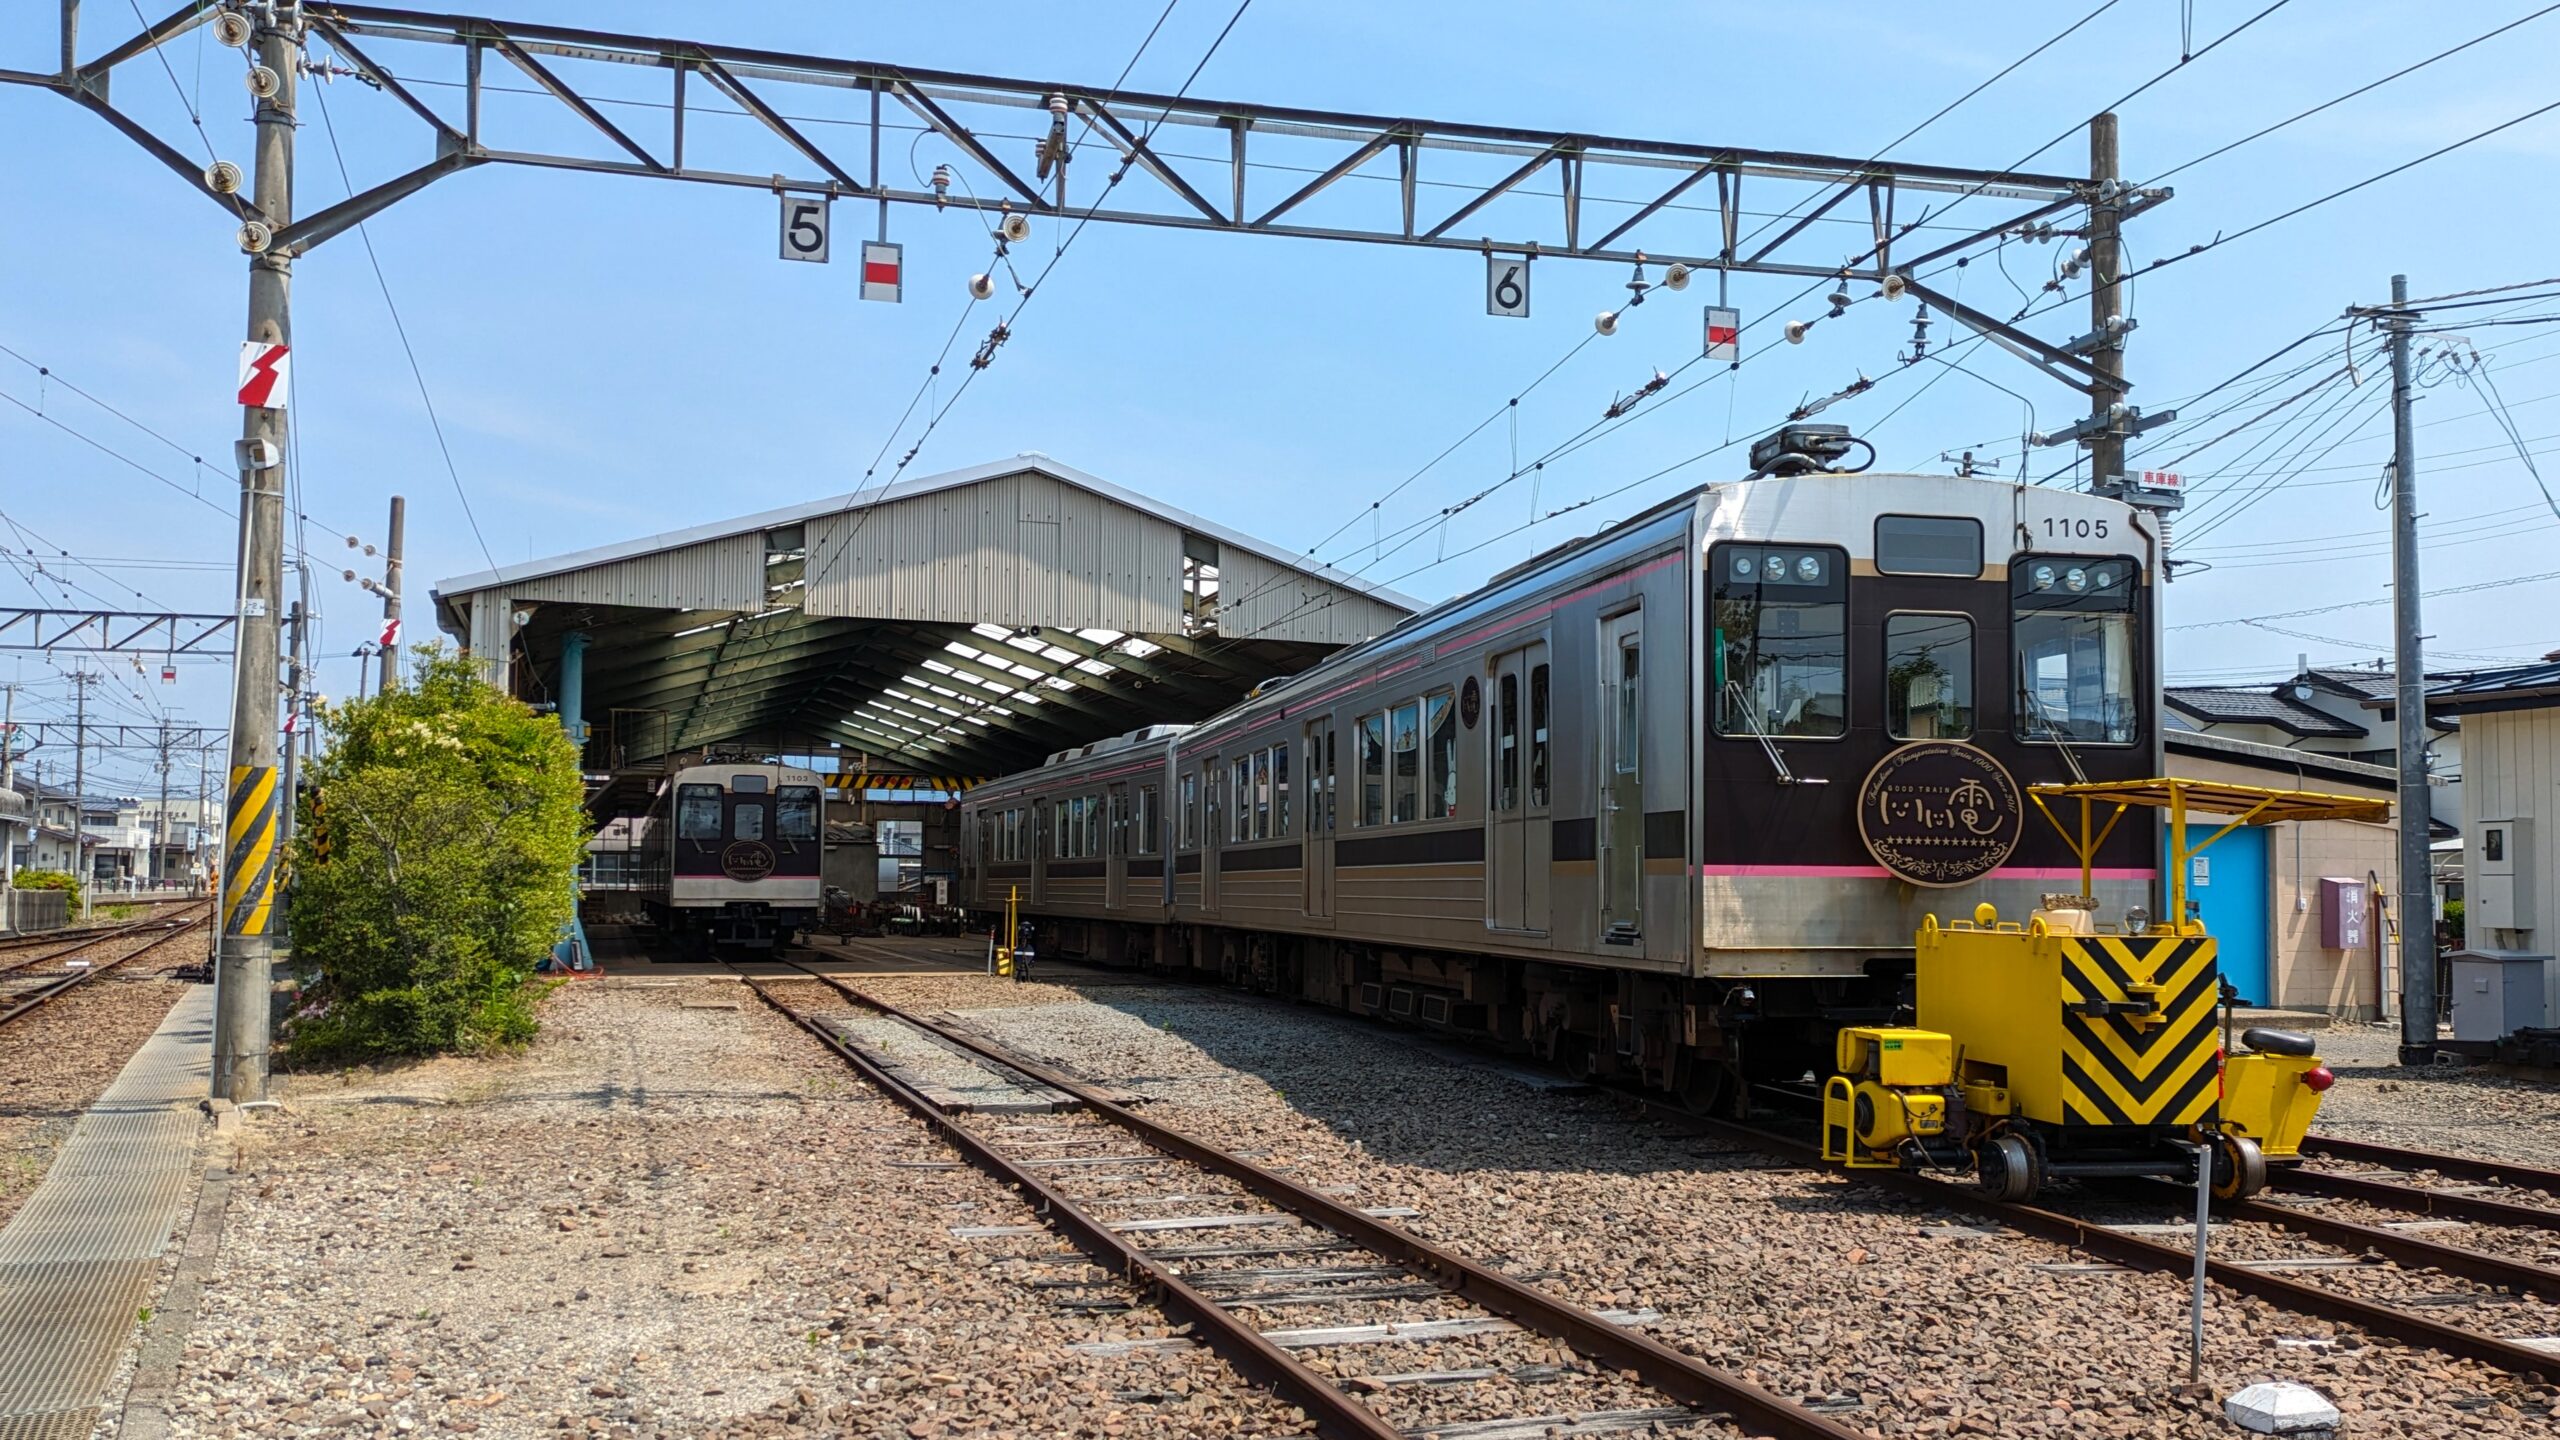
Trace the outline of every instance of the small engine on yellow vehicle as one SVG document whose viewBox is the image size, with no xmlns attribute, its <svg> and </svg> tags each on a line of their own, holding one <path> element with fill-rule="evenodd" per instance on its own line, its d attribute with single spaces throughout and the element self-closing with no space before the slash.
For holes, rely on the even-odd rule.
<svg viewBox="0 0 2560 1440">
<path fill-rule="evenodd" d="M 2241 815 L 2227 826 L 2351 814 L 2361 819 L 2377 801 L 2165 780 L 2030 788 L 2039 809 L 2049 794 L 2081 800 L 2077 835 L 2046 810 L 2083 860 L 2082 894 L 2050 896 L 2023 921 L 2003 920 L 1988 903 L 1946 926 L 1930 915 L 1916 937 L 1912 1024 L 1851 1026 L 1836 1032 L 1836 1071 L 1823 1088 L 1823 1154 L 1852 1168 L 1969 1169 L 1992 1195 L 2023 1201 L 2053 1176 L 2194 1176 L 2198 1154 L 2211 1154 L 2213 1191 L 2225 1198 L 2247 1198 L 2266 1185 L 2268 1160 L 2293 1161 L 2332 1078 L 2307 1035 L 2253 1027 L 2236 1038 L 2246 1051 L 2232 1054 L 2216 942 L 2188 908 L 2178 876 L 2194 848 L 2172 839 L 2171 923 L 2154 923 L 2137 909 L 2116 922 L 2101 921 L 2086 894 L 2089 857 L 2127 807 L 2152 804 L 2171 810 L 2172 837 L 2183 836 L 2187 804 Z M 2093 826 L 2089 805 L 2113 802 L 2105 829 Z"/>
</svg>

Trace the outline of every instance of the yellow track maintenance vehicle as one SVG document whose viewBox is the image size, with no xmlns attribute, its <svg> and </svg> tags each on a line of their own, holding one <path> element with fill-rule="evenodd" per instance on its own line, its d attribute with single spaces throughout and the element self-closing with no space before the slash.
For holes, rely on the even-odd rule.
<svg viewBox="0 0 2560 1440">
<path fill-rule="evenodd" d="M 2049 1177 L 2150 1175 L 2192 1179 L 2199 1147 L 2211 1149 L 2215 1194 L 2246 1199 L 2266 1184 L 2268 1161 L 2292 1162 L 2332 1077 L 2302 1034 L 2254 1027 L 2239 1037 L 2247 1052 L 2233 1055 L 2216 947 L 2184 893 L 2189 858 L 2238 827 L 2290 820 L 2387 819 L 2387 801 L 2165 778 L 2028 787 L 2029 798 L 2071 845 L 2083 868 L 2079 895 L 2049 895 L 2031 916 L 2004 920 L 1986 903 L 1965 920 L 1925 919 L 1916 941 L 1916 1011 L 1910 1024 L 1845 1027 L 1838 1032 L 1836 1071 L 1824 1087 L 1823 1154 L 1853 1168 L 1970 1169 L 1987 1192 L 2012 1201 L 2032 1197 Z M 2171 869 L 2166 923 L 2134 910 L 2115 922 L 2097 916 L 2089 882 L 2093 854 L 2129 808 L 2168 810 Z M 2196 844 L 2186 843 L 2188 810 L 2234 818 Z M 2073 826 L 2049 802 L 2077 803 Z"/>
</svg>

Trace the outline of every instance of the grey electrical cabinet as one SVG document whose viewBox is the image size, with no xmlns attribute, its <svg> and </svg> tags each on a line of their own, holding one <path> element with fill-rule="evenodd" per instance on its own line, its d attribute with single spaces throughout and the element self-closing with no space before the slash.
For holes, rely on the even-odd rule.
<svg viewBox="0 0 2560 1440">
<path fill-rule="evenodd" d="M 2462 950 L 2449 956 L 2452 983 L 2451 1012 L 2456 1041 L 2494 1042 L 2524 1028 L 2552 1027 L 2560 1018 L 2551 1015 L 2554 961 L 2551 955 L 2512 951 Z"/>
</svg>

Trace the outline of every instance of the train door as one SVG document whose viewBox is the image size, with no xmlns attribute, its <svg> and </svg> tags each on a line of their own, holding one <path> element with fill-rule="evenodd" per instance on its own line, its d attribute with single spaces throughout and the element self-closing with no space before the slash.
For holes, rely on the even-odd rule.
<svg viewBox="0 0 2560 1440">
<path fill-rule="evenodd" d="M 1303 829 L 1304 914 L 1311 919 L 1328 919 L 1332 914 L 1335 750 L 1331 717 L 1311 721 L 1304 727 L 1304 762 L 1305 792 L 1301 809 Z"/>
<path fill-rule="evenodd" d="M 1212 757 L 1201 761 L 1199 778 L 1204 810 L 1200 857 L 1200 908 L 1204 913 L 1215 914 L 1218 908 L 1219 862 L 1228 814 L 1223 788 L 1223 775 L 1220 760 Z"/>
<path fill-rule="evenodd" d="M 1110 786 L 1106 819 L 1106 907 L 1115 912 L 1125 906 L 1128 857 L 1132 851 L 1129 818 L 1129 791 L 1125 781 Z"/>
<path fill-rule="evenodd" d="M 1600 783 L 1598 830 L 1599 901 L 1602 937 L 1611 943 L 1628 944 L 1641 934 L 1640 904 L 1644 865 L 1643 723 L 1646 702 L 1642 680 L 1642 610 L 1637 609 L 1603 619 L 1600 652 L 1601 723 L 1595 728 L 1598 742 L 1597 771 Z"/>
<path fill-rule="evenodd" d="M 726 796 L 725 835 L 730 841 L 756 841 L 771 846 L 775 839 L 772 822 L 773 797 L 769 777 L 759 774 L 739 774 L 731 777 L 731 786 Z"/>
<path fill-rule="evenodd" d="M 1052 803 L 1046 800 L 1034 802 L 1030 816 L 1032 831 L 1029 848 L 1031 867 L 1029 901 L 1035 908 L 1045 903 L 1047 861 L 1056 852 L 1052 843 Z"/>
<path fill-rule="evenodd" d="M 1549 881 L 1552 847 L 1550 828 L 1551 769 L 1548 647 L 1542 642 L 1494 657 L 1488 760 L 1487 910 L 1489 927 L 1542 934 L 1549 924 Z"/>
</svg>

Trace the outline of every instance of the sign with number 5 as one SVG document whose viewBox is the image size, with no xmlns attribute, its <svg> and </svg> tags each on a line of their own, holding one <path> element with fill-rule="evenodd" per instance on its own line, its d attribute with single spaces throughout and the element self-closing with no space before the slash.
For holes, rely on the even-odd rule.
<svg viewBox="0 0 2560 1440">
<path fill-rule="evenodd" d="M 1486 308 L 1488 315 L 1526 319 L 1530 315 L 1529 262 L 1526 257 L 1510 257 L 1487 254 Z"/>
<path fill-rule="evenodd" d="M 780 200 L 779 233 L 779 257 L 785 260 L 825 263 L 829 257 L 829 200 L 825 197 L 811 197 L 782 194 Z"/>
</svg>

